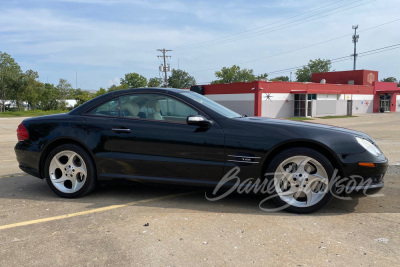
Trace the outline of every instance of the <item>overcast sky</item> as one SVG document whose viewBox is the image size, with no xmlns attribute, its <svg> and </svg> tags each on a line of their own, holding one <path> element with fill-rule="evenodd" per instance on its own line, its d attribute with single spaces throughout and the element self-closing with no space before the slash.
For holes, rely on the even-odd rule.
<svg viewBox="0 0 400 267">
<path fill-rule="evenodd" d="M 0 0 L 0 51 L 8 53 L 19 63 L 23 70 L 32 69 L 39 72 L 41 82 L 58 83 L 59 78 L 66 78 L 75 88 L 77 75 L 78 87 L 91 90 L 118 84 L 125 73 L 136 72 L 148 78 L 162 76 L 157 69 L 161 62 L 157 57 L 157 49 L 164 48 L 174 50 L 169 53 L 171 67 L 189 72 L 200 85 L 215 80 L 214 72 L 222 67 L 236 65 L 254 70 L 255 74 L 269 73 L 269 78 L 290 75 L 290 68 L 304 65 L 311 59 L 341 59 L 332 65 L 334 71 L 351 70 L 354 65 L 350 56 L 353 52 L 351 37 L 353 33 L 352 26 L 358 24 L 360 37 L 357 46 L 358 53 L 375 50 L 361 55 L 357 61 L 357 69 L 379 70 L 379 79 L 391 76 L 400 79 L 400 46 L 392 46 L 400 43 L 400 0 L 341 0 L 293 0 L 271 1 L 233 0 L 227 1 L 207 0 L 203 1 L 177 0 L 148 1 L 144 0 L 57 0 L 13 1 Z M 390 49 L 374 50 L 391 46 Z M 293 70 L 292 80 L 296 78 Z"/>
</svg>

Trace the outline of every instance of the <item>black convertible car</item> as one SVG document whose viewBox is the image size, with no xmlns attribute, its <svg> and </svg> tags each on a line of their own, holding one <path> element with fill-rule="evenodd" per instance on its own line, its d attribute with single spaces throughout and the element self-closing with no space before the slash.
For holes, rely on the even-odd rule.
<svg viewBox="0 0 400 267">
<path fill-rule="evenodd" d="M 248 182 L 250 178 L 271 182 L 270 193 L 275 204 L 291 212 L 306 213 L 315 211 L 326 205 L 333 195 L 347 193 L 353 190 L 364 190 L 377 191 L 383 187 L 383 177 L 389 163 L 373 140 L 365 133 L 326 125 L 256 117 L 244 117 L 224 107 L 197 93 L 185 90 L 158 88 L 140 88 L 112 92 L 96 98 L 64 114 L 25 119 L 17 129 L 18 140 L 15 149 L 20 168 L 27 173 L 46 180 L 51 189 L 60 196 L 70 198 L 82 196 L 92 191 L 99 181 L 122 179 L 144 182 L 169 183 L 212 187 L 221 186 L 221 178 L 236 167 L 235 178 Z M 233 183 L 225 180 L 223 187 L 230 187 Z"/>
</svg>

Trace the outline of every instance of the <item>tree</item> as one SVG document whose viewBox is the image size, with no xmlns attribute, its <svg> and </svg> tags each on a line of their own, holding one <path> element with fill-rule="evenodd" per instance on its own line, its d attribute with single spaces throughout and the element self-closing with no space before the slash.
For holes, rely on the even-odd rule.
<svg viewBox="0 0 400 267">
<path fill-rule="evenodd" d="M 394 77 L 388 77 L 383 79 L 382 78 L 381 82 L 385 82 L 398 83 L 396 78 Z"/>
<path fill-rule="evenodd" d="M 23 99 L 25 95 L 26 87 L 26 81 L 27 77 L 22 71 L 17 74 L 13 83 L 13 86 L 9 89 L 11 89 L 8 94 L 8 99 L 13 101 L 12 102 L 16 104 L 17 110 L 21 110 L 23 106 Z"/>
<path fill-rule="evenodd" d="M 161 78 L 155 77 L 151 78 L 150 78 L 148 82 L 148 87 L 159 87 L 162 83 L 163 82 Z"/>
<path fill-rule="evenodd" d="M 121 85 L 125 85 L 129 88 L 135 88 L 146 87 L 147 85 L 147 79 L 143 76 L 137 73 L 127 73 L 126 75 L 125 73 L 125 78 L 121 78 L 120 81 Z"/>
<path fill-rule="evenodd" d="M 86 102 L 92 99 L 95 95 L 89 92 L 90 91 L 83 90 L 79 88 L 75 90 L 75 96 L 74 98 L 77 102 L 75 106 L 75 107 L 81 105 Z"/>
<path fill-rule="evenodd" d="M 65 100 L 64 103 L 60 103 L 59 98 L 60 100 L 60 91 L 54 85 L 49 83 L 45 83 L 42 89 L 40 101 L 39 108 L 43 110 L 56 110 L 63 107 L 65 104 Z"/>
<path fill-rule="evenodd" d="M 59 83 L 56 87 L 59 91 L 61 95 L 60 95 L 62 99 L 74 98 L 74 92 L 71 84 L 65 79 L 60 78 L 59 81 Z"/>
<path fill-rule="evenodd" d="M 29 106 L 33 109 L 35 109 L 38 103 L 40 98 L 40 94 L 38 91 L 38 87 L 42 87 L 42 83 L 41 83 L 35 79 L 39 78 L 38 72 L 37 72 L 30 69 L 25 72 L 26 73 L 21 74 L 21 79 L 19 85 L 20 85 L 15 92 L 14 98 L 16 102 L 18 108 L 20 109 L 22 105 L 22 101 L 27 101 Z"/>
<path fill-rule="evenodd" d="M 105 89 L 101 87 L 100 88 L 97 92 L 96 91 L 95 97 L 97 97 L 106 93 L 107 93 L 106 89 Z"/>
<path fill-rule="evenodd" d="M 215 76 L 220 79 L 210 82 L 213 84 L 224 83 L 245 82 L 249 82 L 253 81 L 257 79 L 264 79 L 269 75 L 265 73 L 257 76 L 255 76 L 252 69 L 246 69 L 241 70 L 239 66 L 234 65 L 231 67 L 224 67 L 219 71 L 215 71 Z"/>
<path fill-rule="evenodd" d="M 178 69 L 179 70 L 173 69 L 171 74 L 169 78 L 168 79 L 168 85 L 173 88 L 180 88 L 178 89 L 186 88 L 190 88 L 191 86 L 196 84 L 195 78 L 192 76 L 191 76 L 186 72 L 182 70 Z"/>
<path fill-rule="evenodd" d="M 128 89 L 129 87 L 129 85 L 127 84 L 119 84 L 121 85 L 116 86 L 118 85 L 113 85 L 108 88 L 107 91 L 107 92 L 111 92 L 119 90 Z"/>
<path fill-rule="evenodd" d="M 331 68 L 331 62 L 330 60 L 326 60 L 320 59 L 319 58 L 315 60 L 310 60 L 308 64 L 302 68 L 297 70 L 296 73 L 296 80 L 299 82 L 311 82 L 311 73 L 329 72 Z"/>
<path fill-rule="evenodd" d="M 266 73 L 258 75 L 255 77 L 255 80 L 259 80 L 266 79 L 268 76 L 268 74 Z"/>
<path fill-rule="evenodd" d="M 44 86 L 42 82 L 36 81 L 39 77 L 38 73 L 32 70 L 28 70 L 25 72 L 24 79 L 25 90 L 24 93 L 24 101 L 27 101 L 29 106 L 32 110 L 35 110 L 39 105 L 42 95 L 42 90 Z"/>
<path fill-rule="evenodd" d="M 0 112 L 5 110 L 5 102 L 9 96 L 9 94 L 15 93 L 16 87 L 21 86 L 17 83 L 20 82 L 22 72 L 20 67 L 10 55 L 6 53 L 2 53 L 0 50 L 0 89 L 1 107 Z"/>
<path fill-rule="evenodd" d="M 272 81 L 276 81 L 289 82 L 289 77 L 287 76 L 280 76 L 276 77 L 270 80 Z"/>
</svg>

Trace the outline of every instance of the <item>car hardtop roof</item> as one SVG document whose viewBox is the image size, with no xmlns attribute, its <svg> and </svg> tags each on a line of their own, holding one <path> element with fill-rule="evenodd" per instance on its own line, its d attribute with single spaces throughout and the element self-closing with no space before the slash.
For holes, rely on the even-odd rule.
<svg viewBox="0 0 400 267">
<path fill-rule="evenodd" d="M 140 93 L 140 92 L 144 93 L 148 92 L 161 93 L 167 93 L 169 92 L 178 94 L 184 92 L 192 92 L 190 91 L 181 89 L 169 88 L 160 88 L 153 87 L 149 88 L 133 88 L 121 90 L 117 90 L 112 92 L 107 93 L 90 100 L 87 102 L 77 107 L 68 113 L 68 114 L 73 115 L 81 114 L 87 110 L 91 107 L 95 106 L 103 102 L 108 99 L 112 99 L 112 98 L 127 94 L 134 93 Z"/>
<path fill-rule="evenodd" d="M 147 87 L 149 88 L 132 88 L 121 90 L 113 91 L 113 95 L 118 96 L 116 95 L 120 95 L 127 94 L 137 92 L 143 92 L 150 91 L 163 93 L 170 92 L 179 93 L 183 92 L 187 92 L 190 90 L 171 88 L 152 87 Z"/>
</svg>

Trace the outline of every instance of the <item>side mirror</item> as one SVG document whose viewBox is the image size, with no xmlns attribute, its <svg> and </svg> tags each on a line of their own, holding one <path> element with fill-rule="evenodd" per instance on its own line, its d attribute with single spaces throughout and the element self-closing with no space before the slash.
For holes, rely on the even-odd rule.
<svg viewBox="0 0 400 267">
<path fill-rule="evenodd" d="M 204 116 L 200 115 L 191 115 L 187 117 L 187 124 L 189 125 L 193 125 L 205 128 L 207 128 L 211 127 L 211 121 L 205 118 Z"/>
</svg>

